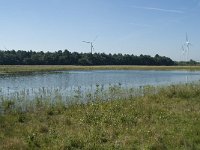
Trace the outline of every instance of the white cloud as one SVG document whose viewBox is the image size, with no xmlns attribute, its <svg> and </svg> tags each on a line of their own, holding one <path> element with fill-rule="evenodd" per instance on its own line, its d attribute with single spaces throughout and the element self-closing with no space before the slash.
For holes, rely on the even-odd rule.
<svg viewBox="0 0 200 150">
<path fill-rule="evenodd" d="M 170 13 L 174 13 L 183 14 L 184 12 L 180 10 L 167 9 L 159 8 L 151 7 L 137 6 L 133 6 L 135 5 L 131 6 L 132 8 L 141 9 L 148 10 L 157 11 Z"/>
</svg>

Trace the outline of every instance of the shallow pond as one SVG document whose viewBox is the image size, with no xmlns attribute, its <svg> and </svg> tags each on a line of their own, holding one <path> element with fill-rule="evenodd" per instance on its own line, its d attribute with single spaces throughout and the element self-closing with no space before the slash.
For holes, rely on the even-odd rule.
<svg viewBox="0 0 200 150">
<path fill-rule="evenodd" d="M 167 85 L 181 83 L 191 82 L 200 80 L 200 71 L 195 72 L 185 71 L 153 71 L 131 70 L 95 70 L 93 71 L 65 71 L 45 73 L 37 73 L 21 75 L 18 74 L 14 75 L 0 75 L 0 96 L 11 95 L 16 93 L 20 94 L 24 92 L 29 93 L 33 96 L 35 92 L 36 93 L 42 90 L 51 91 L 59 90 L 59 92 L 64 93 L 68 95 L 74 91 L 78 89 L 83 92 L 88 91 L 94 91 L 98 85 L 104 88 L 108 87 L 111 85 L 119 85 L 126 88 L 134 87 L 138 87 L 148 85 Z"/>
</svg>

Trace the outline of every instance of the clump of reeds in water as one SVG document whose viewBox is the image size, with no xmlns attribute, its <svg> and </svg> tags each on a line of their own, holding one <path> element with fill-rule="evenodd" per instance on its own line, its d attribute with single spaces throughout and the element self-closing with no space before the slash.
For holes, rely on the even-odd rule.
<svg viewBox="0 0 200 150">
<path fill-rule="evenodd" d="M 69 104 L 75 104 L 96 102 L 101 101 L 109 101 L 123 99 L 127 99 L 158 94 L 164 95 L 168 97 L 175 97 L 190 98 L 194 96 L 200 96 L 200 88 L 199 83 L 186 84 L 165 86 L 142 86 L 133 88 L 125 87 L 120 84 L 104 86 L 106 85 L 97 85 L 90 90 L 79 87 L 69 90 L 70 89 L 65 90 L 57 88 L 53 88 L 49 89 L 50 88 L 29 89 L 25 89 L 19 92 L 16 92 L 11 94 L 3 95 L 0 89 L 0 112 L 21 111 L 23 112 L 28 111 L 33 111 L 40 107 L 50 107 L 57 104 L 65 106 Z"/>
<path fill-rule="evenodd" d="M 119 99 L 127 99 L 133 97 L 141 96 L 143 95 L 155 93 L 155 88 L 150 86 L 141 87 L 137 88 L 126 88 L 121 86 L 123 85 L 120 84 L 104 86 L 106 85 L 99 85 L 97 84 L 96 86 L 89 89 L 84 89 L 86 88 L 79 87 L 69 90 L 70 89 L 65 90 L 57 88 L 53 88 L 49 89 L 50 88 L 29 89 L 25 89 L 19 92 L 9 93 L 5 94 L 1 94 L 0 100 L 1 104 L 1 110 L 8 111 L 14 110 L 17 111 L 30 111 L 35 109 L 38 107 L 48 107 L 54 105 L 58 103 L 63 103 L 61 104 L 66 105 L 70 103 L 86 103 L 100 101 L 107 101 Z"/>
</svg>

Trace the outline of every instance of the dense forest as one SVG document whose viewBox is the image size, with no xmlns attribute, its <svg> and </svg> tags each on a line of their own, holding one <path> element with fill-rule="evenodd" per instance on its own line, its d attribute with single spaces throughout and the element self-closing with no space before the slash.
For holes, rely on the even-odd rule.
<svg viewBox="0 0 200 150">
<path fill-rule="evenodd" d="M 67 50 L 61 51 L 61 50 L 54 52 L 47 52 L 39 51 L 41 52 L 17 50 L 19 51 L 11 50 L 4 51 L 0 50 L 0 65 L 159 65 L 167 65 L 165 66 L 175 65 L 175 62 L 169 58 L 164 56 L 159 56 L 158 54 L 153 57 L 152 57 L 148 55 L 139 55 L 141 56 L 132 55 L 124 54 L 126 55 L 120 54 L 114 54 L 96 53 L 92 54 L 90 53 L 84 53 L 70 52 Z"/>
</svg>

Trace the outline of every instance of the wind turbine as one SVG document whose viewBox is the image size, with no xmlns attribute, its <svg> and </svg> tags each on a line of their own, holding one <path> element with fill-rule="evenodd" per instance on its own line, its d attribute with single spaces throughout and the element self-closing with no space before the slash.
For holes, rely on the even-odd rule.
<svg viewBox="0 0 200 150">
<path fill-rule="evenodd" d="M 4 45 L 4 49 L 7 51 L 10 51 L 5 47 Z"/>
<path fill-rule="evenodd" d="M 189 40 L 187 33 L 186 34 L 186 40 L 185 44 L 187 48 L 186 61 L 188 61 L 188 57 L 191 44 L 192 45 Z"/>
<path fill-rule="evenodd" d="M 186 58 L 186 54 L 187 50 L 186 50 L 184 45 L 182 45 L 181 50 L 183 57 L 187 62 Z"/>
<path fill-rule="evenodd" d="M 91 50 L 91 55 L 93 52 L 94 48 L 93 44 L 96 40 L 98 37 L 97 35 L 92 42 L 90 41 L 81 41 L 88 44 L 90 44 Z"/>
<path fill-rule="evenodd" d="M 91 48 L 91 53 L 92 55 L 93 47 L 93 42 L 83 41 L 81 41 L 85 43 L 90 44 Z"/>
</svg>

